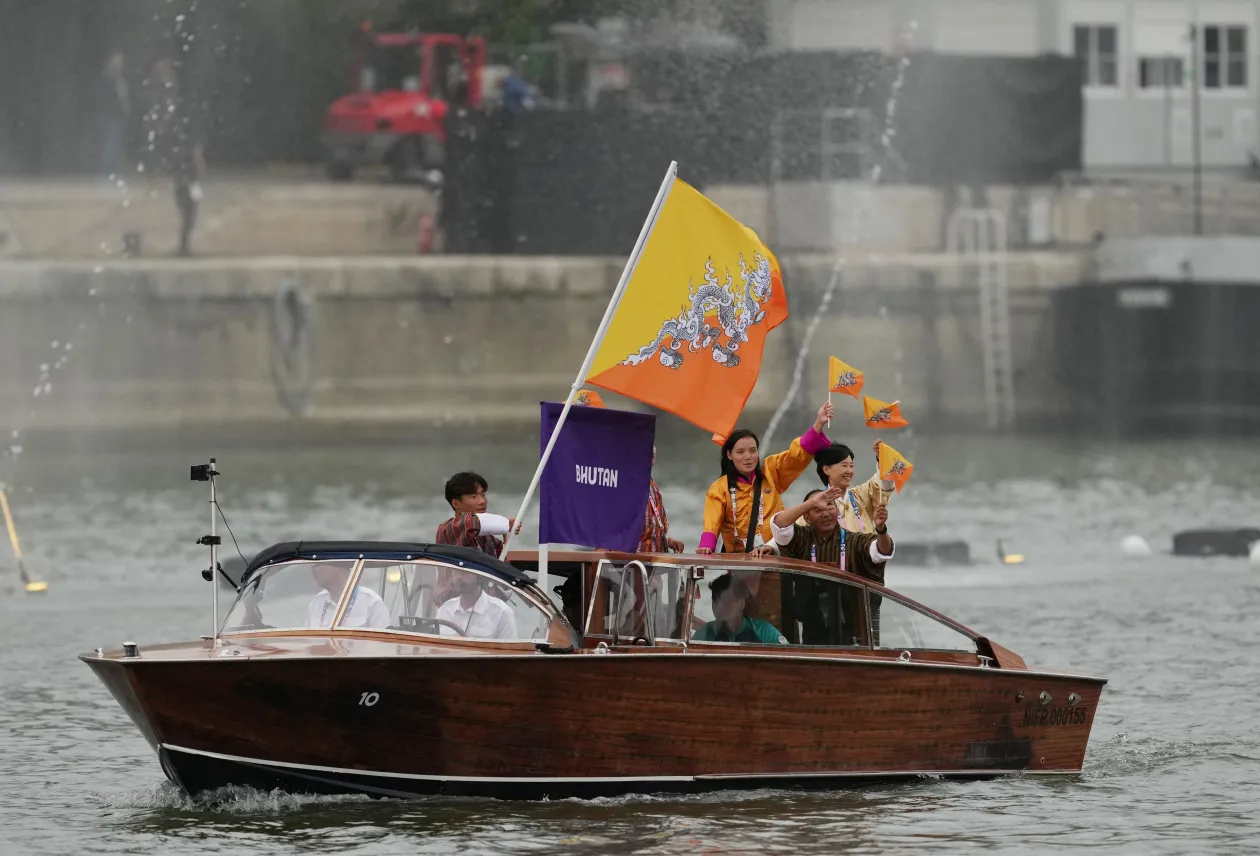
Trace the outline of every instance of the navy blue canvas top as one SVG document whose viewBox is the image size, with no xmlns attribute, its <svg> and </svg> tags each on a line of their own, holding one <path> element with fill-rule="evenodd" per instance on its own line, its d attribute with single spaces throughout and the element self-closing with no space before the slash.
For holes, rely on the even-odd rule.
<svg viewBox="0 0 1260 856">
<path fill-rule="evenodd" d="M 256 571 L 267 566 L 296 559 L 372 559 L 402 561 L 426 558 L 459 567 L 466 567 L 486 572 L 511 585 L 527 584 L 531 582 L 525 574 L 511 565 L 479 550 L 451 545 L 401 542 L 337 541 L 298 541 L 280 543 L 260 551 L 249 563 L 241 578 L 241 585 Z"/>
</svg>

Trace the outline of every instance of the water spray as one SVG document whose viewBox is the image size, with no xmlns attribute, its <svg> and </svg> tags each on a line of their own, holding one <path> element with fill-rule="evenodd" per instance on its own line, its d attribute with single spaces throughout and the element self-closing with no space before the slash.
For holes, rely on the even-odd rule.
<svg viewBox="0 0 1260 856">
<path fill-rule="evenodd" d="M 813 337 L 829 307 L 847 261 L 844 250 L 837 257 L 819 304 L 806 328 L 793 372 L 792 380 L 787 393 L 768 424 L 762 443 L 763 448 L 771 448 L 773 436 L 783 418 L 796 401 L 800 388 Z M 896 106 L 910 61 L 909 51 L 918 25 L 917 19 L 908 23 L 905 50 L 899 62 L 887 104 L 883 131 L 880 136 L 882 154 L 885 158 L 891 150 L 895 129 Z M 845 243 L 853 246 L 857 244 L 862 230 L 868 219 L 866 215 L 870 197 L 869 192 L 862 197 L 864 203 L 853 207 L 853 227 L 848 231 Z M 882 177 L 883 165 L 882 158 L 871 170 L 870 185 L 877 185 Z"/>
</svg>

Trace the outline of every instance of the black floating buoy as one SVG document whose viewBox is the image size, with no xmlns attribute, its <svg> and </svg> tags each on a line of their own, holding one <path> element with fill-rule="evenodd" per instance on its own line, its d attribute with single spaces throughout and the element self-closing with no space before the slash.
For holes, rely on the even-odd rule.
<svg viewBox="0 0 1260 856">
<path fill-rule="evenodd" d="M 961 541 L 946 541 L 944 542 L 899 542 L 895 544 L 895 556 L 893 560 L 897 565 L 908 566 L 953 565 L 971 565 L 970 553 L 968 543 Z"/>
<path fill-rule="evenodd" d="M 1203 529 L 1182 531 L 1173 535 L 1173 554 L 1180 556 L 1223 556 L 1248 557 L 1251 544 L 1260 541 L 1260 529 L 1252 528 L 1241 528 L 1237 529 Z"/>
</svg>

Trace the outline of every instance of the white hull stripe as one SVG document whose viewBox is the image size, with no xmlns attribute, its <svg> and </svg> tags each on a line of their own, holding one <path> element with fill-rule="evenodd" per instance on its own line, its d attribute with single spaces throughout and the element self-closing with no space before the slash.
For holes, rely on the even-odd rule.
<svg viewBox="0 0 1260 856">
<path fill-rule="evenodd" d="M 823 772 L 720 774 L 688 776 L 610 777 L 511 777 L 435 775 L 388 772 L 264 760 L 187 748 L 164 743 L 160 747 L 170 751 L 247 765 L 298 770 L 352 776 L 409 780 L 493 783 L 611 783 L 658 782 L 693 782 L 756 779 L 851 778 L 938 776 L 986 776 L 1020 774 L 1039 775 L 1078 775 L 1079 771 L 1055 770 L 1009 770 L 1005 769 L 933 771 Z"/>
</svg>

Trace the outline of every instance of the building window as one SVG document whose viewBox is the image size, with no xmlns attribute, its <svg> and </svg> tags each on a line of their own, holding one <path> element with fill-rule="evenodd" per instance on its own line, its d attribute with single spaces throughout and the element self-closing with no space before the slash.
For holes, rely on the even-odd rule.
<svg viewBox="0 0 1260 856">
<path fill-rule="evenodd" d="M 1139 86 L 1144 89 L 1153 88 L 1178 88 L 1183 85 L 1184 77 L 1184 62 L 1182 57 L 1143 57 L 1139 59 L 1138 67 Z"/>
<path fill-rule="evenodd" d="M 1203 87 L 1207 89 L 1247 88 L 1247 28 L 1242 26 L 1206 25 L 1203 29 Z"/>
<path fill-rule="evenodd" d="M 1117 27 L 1113 25 L 1075 25 L 1074 30 L 1074 54 L 1085 63 L 1085 82 L 1087 86 L 1115 88 L 1118 84 L 1118 46 Z"/>
</svg>

